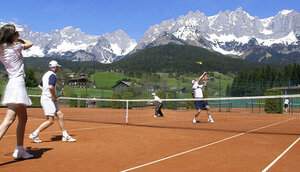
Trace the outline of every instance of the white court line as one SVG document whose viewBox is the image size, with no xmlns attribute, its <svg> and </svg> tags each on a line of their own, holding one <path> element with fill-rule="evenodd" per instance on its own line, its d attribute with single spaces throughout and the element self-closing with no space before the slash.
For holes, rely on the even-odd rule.
<svg viewBox="0 0 300 172">
<path fill-rule="evenodd" d="M 217 141 L 206 145 L 204 145 L 199 147 L 186 151 L 173 155 L 167 157 L 154 161 L 138 166 L 128 169 L 122 171 L 120 172 L 125 172 L 133 170 L 139 168 L 146 166 L 162 161 L 178 156 L 194 151 L 210 146 L 227 140 L 240 136 L 245 134 L 246 133 L 241 133 L 236 135 Z"/>
<path fill-rule="evenodd" d="M 71 129 L 66 130 L 69 131 L 81 131 L 86 130 L 99 129 L 110 128 L 114 128 L 124 126 L 128 126 L 126 125 L 113 125 L 109 126 L 95 127 L 87 128 Z M 42 131 L 44 132 L 38 133 L 41 134 L 58 133 L 62 131 L 48 131 L 46 132 Z M 156 121 L 155 122 L 151 122 L 139 123 L 142 125 L 147 124 L 160 123 L 164 121 Z M 2 136 L 5 137 L 14 137 L 17 135 L 4 135 L 6 136 Z M 45 120 L 43 119 L 35 119 L 38 120 Z M 26 134 L 24 135 L 28 135 L 30 134 Z M 33 121 L 35 120 L 30 120 Z"/>
<path fill-rule="evenodd" d="M 262 172 L 266 172 L 267 171 L 281 158 L 285 153 L 289 151 L 289 149 L 291 149 L 300 139 L 300 137 L 295 141 L 281 154 L 271 163 L 263 170 L 262 171 Z"/>
<path fill-rule="evenodd" d="M 125 172 L 140 168 L 146 166 L 163 161 L 168 159 L 182 155 L 188 153 L 201 149 L 206 147 L 211 146 L 218 143 L 232 139 L 236 137 L 242 136 L 242 135 L 256 131 L 262 129 L 272 126 L 280 124 L 286 122 L 290 120 L 296 119 L 297 118 L 294 118 L 290 119 L 276 123 L 265 126 L 255 129 L 251 130 L 247 132 L 238 134 L 230 137 L 228 137 L 224 139 L 219 140 L 212 143 L 207 144 L 199 147 L 182 152 L 177 154 L 173 155 L 157 160 L 144 164 L 128 169 L 122 171 L 120 172 Z"/>
<path fill-rule="evenodd" d="M 288 121 L 296 119 L 297 118 L 290 118 L 292 119 L 288 119 L 284 121 L 279 122 L 272 124 L 266 126 L 251 130 L 245 133 L 249 133 L 262 129 L 272 126 L 287 122 Z"/>
<path fill-rule="evenodd" d="M 96 127 L 84 128 L 72 129 L 67 130 L 69 131 L 77 131 L 90 130 L 97 129 L 110 128 L 114 128 L 122 126 L 120 125 L 112 125 L 114 126 L 110 126 Z M 60 133 L 63 131 L 48 131 L 46 132 L 42 132 L 38 134 L 43 134 L 56 133 Z M 6 135 L 3 137 L 14 137 L 17 135 Z M 30 134 L 26 134 L 24 135 L 28 135 Z"/>
<path fill-rule="evenodd" d="M 112 125 L 110 126 L 94 127 L 86 128 L 72 129 L 68 129 L 68 131 L 80 131 L 89 130 L 98 129 L 113 128 L 124 126 L 128 126 L 126 125 Z M 42 132 L 38 134 L 41 134 L 57 133 L 59 133 L 62 131 L 48 131 L 46 132 Z M 157 121 L 155 122 L 149 122 L 141 123 L 141 125 L 145 124 L 158 123 L 163 121 Z M 14 137 L 17 135 L 4 135 L 6 136 L 2 136 L 5 137 Z M 26 134 L 24 135 L 28 135 L 30 134 Z"/>
</svg>

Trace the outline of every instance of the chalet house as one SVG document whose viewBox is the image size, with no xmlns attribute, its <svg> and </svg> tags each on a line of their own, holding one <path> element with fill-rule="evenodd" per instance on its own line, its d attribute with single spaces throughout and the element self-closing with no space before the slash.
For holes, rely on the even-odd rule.
<svg viewBox="0 0 300 172">
<path fill-rule="evenodd" d="M 128 91 L 131 88 L 136 88 L 141 89 L 142 87 L 142 86 L 136 83 L 128 81 L 121 81 L 119 82 L 115 85 L 113 87 L 113 92 L 116 93 L 120 93 Z"/>
<path fill-rule="evenodd" d="M 70 80 L 69 81 L 69 86 L 73 87 L 82 88 L 86 87 L 89 83 L 89 82 L 88 78 L 84 77 L 79 77 L 81 78 L 74 78 Z"/>
</svg>

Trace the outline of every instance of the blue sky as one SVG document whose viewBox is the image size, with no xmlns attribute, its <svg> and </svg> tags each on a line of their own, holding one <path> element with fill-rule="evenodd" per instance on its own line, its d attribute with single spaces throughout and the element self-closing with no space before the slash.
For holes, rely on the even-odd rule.
<svg viewBox="0 0 300 172">
<path fill-rule="evenodd" d="M 253 16 L 257 16 L 260 18 L 264 18 L 276 15 L 280 11 L 284 9 L 293 9 L 300 13 L 300 0 L 10 0 L 0 0 L 0 22 L 6 22 L 13 21 L 20 25 L 26 24 L 34 31 L 48 33 L 56 29 L 61 29 L 67 26 L 73 26 L 80 29 L 87 34 L 96 35 L 100 35 L 120 29 L 124 31 L 131 37 L 139 41 L 143 36 L 145 31 L 151 26 L 155 24 L 159 24 L 161 21 L 173 18 L 176 19 L 181 15 L 185 15 L 190 11 L 194 12 L 198 10 L 208 16 L 216 15 L 220 10 L 224 11 L 228 10 L 233 11 L 239 7 Z"/>
</svg>

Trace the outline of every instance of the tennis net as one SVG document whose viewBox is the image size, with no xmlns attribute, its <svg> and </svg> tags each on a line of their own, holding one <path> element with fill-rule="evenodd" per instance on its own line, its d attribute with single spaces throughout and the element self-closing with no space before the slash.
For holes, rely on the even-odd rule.
<svg viewBox="0 0 300 172">
<path fill-rule="evenodd" d="M 148 104 L 154 99 L 115 99 L 83 98 L 60 97 L 58 102 L 61 110 L 65 115 L 65 120 L 91 123 L 108 124 L 125 125 L 145 127 L 153 127 L 171 129 L 201 130 L 227 132 L 275 134 L 300 135 L 300 94 L 295 95 L 266 96 L 244 97 L 209 98 L 201 99 L 207 102 L 211 108 L 211 115 L 215 122 L 209 124 L 208 119 L 207 110 L 203 109 L 197 119 L 197 124 L 191 122 L 196 112 L 194 102 L 200 100 L 195 98 L 183 99 L 162 99 L 163 103 L 162 111 L 165 117 L 154 118 L 155 110 L 156 105 Z M 283 103 L 287 97 L 290 101 L 290 105 L 285 109 Z M 29 115 L 42 118 L 41 109 L 39 113 Z M 32 99 L 39 99 L 39 96 L 31 96 Z M 95 104 L 91 103 L 95 100 Z"/>
</svg>

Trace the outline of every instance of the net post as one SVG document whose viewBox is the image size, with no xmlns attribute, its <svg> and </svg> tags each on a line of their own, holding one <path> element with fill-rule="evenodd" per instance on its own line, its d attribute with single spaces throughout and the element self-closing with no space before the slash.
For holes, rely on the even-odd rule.
<svg viewBox="0 0 300 172">
<path fill-rule="evenodd" d="M 252 98 L 252 114 L 254 111 L 254 106 L 253 108 L 254 104 L 254 100 Z"/>
<path fill-rule="evenodd" d="M 289 104 L 289 114 L 293 114 L 293 106 L 294 102 L 293 104 L 293 98 L 290 98 L 291 100 Z M 291 105 L 292 105 L 292 106 L 291 107 Z"/>
<path fill-rule="evenodd" d="M 128 100 L 126 100 L 126 126 L 128 123 Z"/>
<path fill-rule="evenodd" d="M 260 112 L 261 104 L 260 103 L 260 99 L 258 99 L 259 101 L 259 114 Z"/>
</svg>

